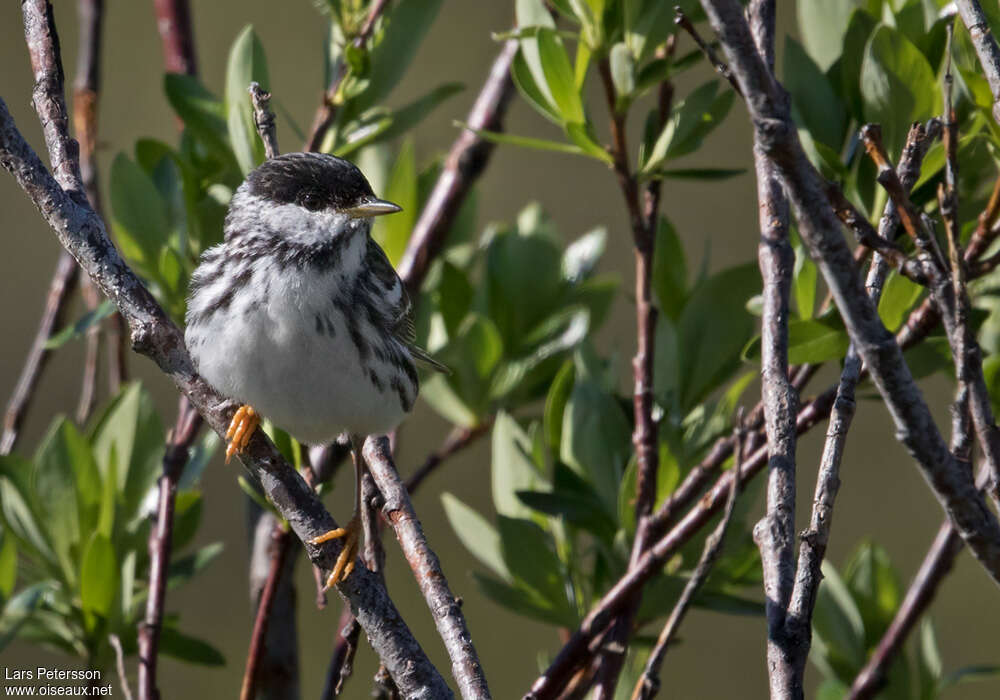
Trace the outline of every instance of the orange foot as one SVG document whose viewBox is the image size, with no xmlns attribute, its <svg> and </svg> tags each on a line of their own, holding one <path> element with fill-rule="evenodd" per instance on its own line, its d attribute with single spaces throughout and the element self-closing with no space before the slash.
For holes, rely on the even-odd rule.
<svg viewBox="0 0 1000 700">
<path fill-rule="evenodd" d="M 246 405 L 242 405 L 233 416 L 225 437 L 228 442 L 226 453 L 226 462 L 227 464 L 233 455 L 243 452 L 260 423 L 260 417 L 253 407 Z"/>
<path fill-rule="evenodd" d="M 359 533 L 361 529 L 360 519 L 356 514 L 345 527 L 335 529 L 309 540 L 311 544 L 318 545 L 334 539 L 344 538 L 344 546 L 325 584 L 324 591 L 345 580 L 354 569 L 358 551 Z"/>
</svg>

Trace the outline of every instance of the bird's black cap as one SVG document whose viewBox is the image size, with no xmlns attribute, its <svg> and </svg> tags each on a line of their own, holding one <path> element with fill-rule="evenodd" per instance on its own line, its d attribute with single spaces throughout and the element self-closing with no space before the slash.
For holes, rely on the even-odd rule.
<svg viewBox="0 0 1000 700">
<path fill-rule="evenodd" d="M 374 199 L 372 188 L 360 170 L 351 162 L 328 154 L 310 153 L 289 153 L 269 159 L 247 176 L 247 184 L 251 194 L 279 204 L 298 204 L 311 210 L 330 209 L 343 210 L 352 208 L 367 200 Z"/>
</svg>

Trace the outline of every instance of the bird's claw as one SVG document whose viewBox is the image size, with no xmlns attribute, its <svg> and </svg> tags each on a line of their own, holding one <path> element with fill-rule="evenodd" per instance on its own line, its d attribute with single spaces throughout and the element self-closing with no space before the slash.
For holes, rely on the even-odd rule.
<svg viewBox="0 0 1000 700">
<path fill-rule="evenodd" d="M 234 454 L 242 453 L 246 448 L 253 434 L 260 423 L 260 417 L 253 407 L 246 405 L 241 405 L 234 415 L 231 421 L 225 437 L 228 442 L 225 460 L 227 464 Z"/>
<path fill-rule="evenodd" d="M 346 526 L 332 530 L 309 540 L 309 544 L 318 545 L 334 539 L 344 538 L 343 547 L 324 587 L 324 592 L 339 583 L 345 581 L 355 568 L 355 563 L 358 551 L 359 534 L 361 529 L 360 520 L 356 515 Z"/>
</svg>

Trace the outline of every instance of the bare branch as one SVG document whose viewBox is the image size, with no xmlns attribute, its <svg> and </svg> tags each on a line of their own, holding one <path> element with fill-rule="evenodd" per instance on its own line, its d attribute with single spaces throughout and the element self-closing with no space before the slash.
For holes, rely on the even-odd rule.
<svg viewBox="0 0 1000 700">
<path fill-rule="evenodd" d="M 443 247 L 454 220 L 474 183 L 485 169 L 495 147 L 493 143 L 479 137 L 473 130 L 502 131 L 504 117 L 513 92 L 513 85 L 509 72 L 519 44 L 515 39 L 506 42 L 492 65 L 488 76 L 466 120 L 469 127 L 462 132 L 452 145 L 441 172 L 411 233 L 409 241 L 398 266 L 398 272 L 411 294 L 415 297 L 432 262 Z"/>
<path fill-rule="evenodd" d="M 280 522 L 275 522 L 271 535 L 270 547 L 271 551 L 269 572 L 261 594 L 253 628 L 240 693 L 241 700 L 253 700 L 257 695 L 258 671 L 262 664 L 272 611 L 283 569 L 291 549 L 291 535 Z"/>
<path fill-rule="evenodd" d="M 164 615 L 167 577 L 172 549 L 174 513 L 177 485 L 188 459 L 190 448 L 196 438 L 203 421 L 186 397 L 182 396 L 178 403 L 178 414 L 175 426 L 168 439 L 162 465 L 162 472 L 158 482 L 157 517 L 156 524 L 150 533 L 148 546 L 150 559 L 149 588 L 144 619 L 138 630 L 139 661 L 138 692 L 139 700 L 156 700 L 160 697 L 156 682 L 160 632 Z"/>
<path fill-rule="evenodd" d="M 250 94 L 253 107 L 253 118 L 259 135 L 264 145 L 266 158 L 275 158 L 279 153 L 276 135 L 275 115 L 270 109 L 271 94 L 263 90 L 259 84 L 255 81 L 250 83 L 248 90 Z"/>
<path fill-rule="evenodd" d="M 160 35 L 165 65 L 167 72 L 196 75 L 198 71 L 189 0 L 154 0 L 157 28 Z"/>
<path fill-rule="evenodd" d="M 993 112 L 994 119 L 1000 124 L 1000 48 L 992 34 L 985 15 L 978 0 L 957 0 L 956 4 L 960 15 L 970 34 L 971 39 L 979 58 L 994 99 Z"/>
<path fill-rule="evenodd" d="M 66 308 L 78 279 L 79 268 L 69 253 L 63 251 L 60 256 L 48 290 L 43 314 L 14 391 L 8 402 L 3 423 L 3 433 L 0 439 L 0 455 L 10 454 L 18 439 L 21 426 L 33 399 L 37 385 L 50 354 L 45 345 L 55 330 L 62 325 Z"/>
<path fill-rule="evenodd" d="M 366 441 L 363 453 L 372 475 L 385 500 L 383 514 L 393 529 L 427 603 L 452 662 L 452 671 L 463 698 L 490 698 L 490 693 L 460 606 L 451 592 L 437 557 L 428 545 L 420 523 L 414 511 L 408 495 L 392 462 L 387 439 L 373 437 Z"/>
<path fill-rule="evenodd" d="M 898 436 L 917 462 L 938 499 L 982 565 L 1000 583 L 1000 525 L 975 488 L 971 475 L 961 469 L 946 445 L 901 354 L 899 345 L 880 321 L 875 308 L 861 287 L 852 255 L 840 235 L 838 221 L 823 199 L 821 179 L 803 152 L 779 85 L 758 55 L 740 5 L 734 0 L 701 0 L 704 8 L 720 39 L 745 96 L 760 144 L 777 168 L 794 209 L 802 238 L 829 286 L 849 334 L 869 370 L 895 422 Z"/>
<path fill-rule="evenodd" d="M 115 653 L 116 669 L 119 679 L 119 685 L 125 700 L 132 700 L 133 698 L 128 682 L 124 659 L 124 654 L 120 639 L 117 634 L 109 634 L 109 641 Z"/>
<path fill-rule="evenodd" d="M 719 58 L 713 47 L 704 40 L 691 21 L 679 6 L 675 6 L 675 24 L 683 29 L 688 33 L 718 74 L 727 80 L 738 95 L 742 95 L 740 87 L 726 63 Z"/>
<path fill-rule="evenodd" d="M 734 513 L 737 494 L 740 488 L 740 480 L 738 476 L 742 470 L 740 462 L 743 450 L 743 428 L 740 423 L 734 432 L 734 462 L 733 473 L 738 477 L 731 480 L 731 485 L 723 516 L 716 528 L 706 539 L 700 559 L 672 611 L 648 659 L 643 673 L 633 691 L 632 700 L 651 700 L 656 694 L 660 686 L 659 671 L 669 644 L 680 625 L 696 594 L 707 578 L 721 551 L 726 531 Z"/>
<path fill-rule="evenodd" d="M 421 466 L 413 471 L 406 480 L 405 487 L 411 495 L 416 491 L 426 478 L 430 476 L 442 463 L 455 454 L 463 450 L 488 433 L 493 423 L 492 417 L 471 428 L 455 427 L 446 438 L 440 447 L 429 455 Z"/>
<path fill-rule="evenodd" d="M 757 180 L 760 238 L 758 255 L 763 285 L 762 351 L 762 397 L 769 455 L 766 516 L 754 527 L 754 538 L 761 552 L 768 623 L 767 655 L 771 697 L 801 696 L 801 678 L 794 671 L 794 652 L 785 628 L 785 619 L 794 581 L 795 559 L 795 465 L 797 394 L 789 381 L 788 344 L 789 301 L 794 263 L 794 256 L 789 240 L 789 213 L 787 199 L 758 134 L 755 140 L 754 155 Z M 752 0 L 748 10 L 757 51 L 769 67 L 774 65 L 774 0 Z"/>
</svg>

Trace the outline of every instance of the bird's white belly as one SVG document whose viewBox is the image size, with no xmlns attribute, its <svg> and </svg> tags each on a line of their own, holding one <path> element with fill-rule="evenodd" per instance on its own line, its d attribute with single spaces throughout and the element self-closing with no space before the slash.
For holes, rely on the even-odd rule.
<svg viewBox="0 0 1000 700">
<path fill-rule="evenodd" d="M 262 415 L 305 443 L 327 442 L 345 431 L 362 435 L 380 434 L 394 429 L 405 414 L 399 398 L 386 381 L 379 389 L 368 376 L 373 367 L 385 374 L 385 365 L 363 361 L 351 338 L 343 312 L 328 301 L 333 296 L 319 293 L 314 300 L 287 288 L 279 291 L 272 286 L 264 304 L 247 297 L 234 301 L 228 313 L 215 314 L 199 332 L 203 342 L 189 342 L 201 375 L 219 391 L 254 407 Z M 256 294 L 262 292 L 255 278 Z"/>
</svg>

